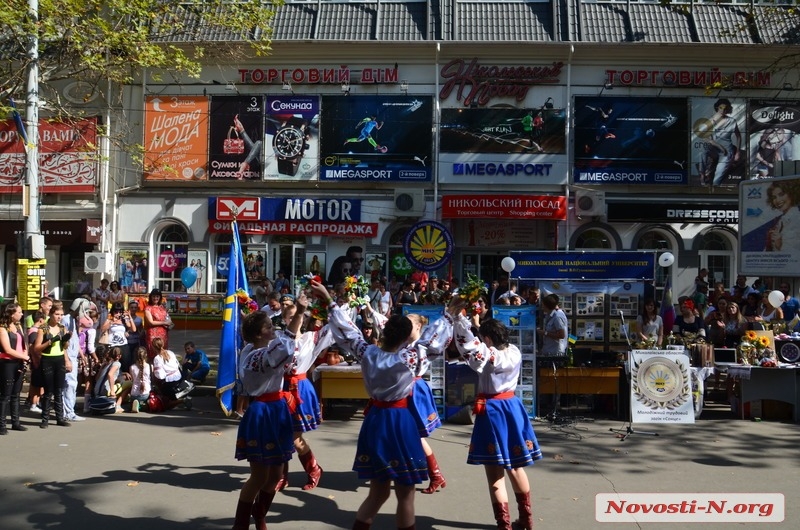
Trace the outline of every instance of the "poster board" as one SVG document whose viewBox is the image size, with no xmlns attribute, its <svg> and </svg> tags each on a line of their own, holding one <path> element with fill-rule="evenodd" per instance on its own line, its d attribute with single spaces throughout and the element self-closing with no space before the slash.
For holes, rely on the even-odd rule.
<svg viewBox="0 0 800 530">
<path fill-rule="evenodd" d="M 694 423 L 695 418 L 691 382 L 689 357 L 683 352 L 664 350 L 633 350 L 630 355 L 630 391 L 631 423 Z"/>
</svg>

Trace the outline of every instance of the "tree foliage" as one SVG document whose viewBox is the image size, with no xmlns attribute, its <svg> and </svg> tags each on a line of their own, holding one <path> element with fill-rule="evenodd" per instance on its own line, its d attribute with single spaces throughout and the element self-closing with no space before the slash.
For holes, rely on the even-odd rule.
<svg viewBox="0 0 800 530">
<path fill-rule="evenodd" d="M 38 40 L 41 89 L 45 92 L 48 85 L 66 80 L 81 81 L 92 90 L 109 82 L 116 84 L 129 83 L 145 69 L 162 70 L 195 77 L 200 75 L 202 59 L 214 57 L 221 60 L 240 58 L 246 53 L 264 55 L 270 52 L 271 23 L 278 0 L 38 0 L 38 19 L 30 14 L 27 0 L 7 0 L 0 4 L 0 85 L 3 90 L 0 106 L 7 105 L 5 96 L 11 94 L 23 99 L 29 61 L 27 46 L 34 34 Z M 62 101 L 47 101 L 52 106 L 63 108 Z"/>
</svg>

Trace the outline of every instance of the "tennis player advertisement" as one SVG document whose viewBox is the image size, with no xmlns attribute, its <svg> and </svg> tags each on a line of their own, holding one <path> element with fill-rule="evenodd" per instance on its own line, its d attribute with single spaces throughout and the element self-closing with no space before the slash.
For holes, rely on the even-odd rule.
<svg viewBox="0 0 800 530">
<path fill-rule="evenodd" d="M 433 141 L 432 124 L 432 98 L 424 96 L 398 96 L 370 95 L 366 96 L 323 96 L 320 124 L 320 180 L 341 181 L 430 181 L 432 177 L 431 166 Z"/>
<path fill-rule="evenodd" d="M 575 145 L 574 184 L 622 184 L 639 185 L 650 184 L 685 185 L 689 183 L 688 122 L 688 107 L 686 98 L 647 97 L 643 98 L 621 97 L 575 96 Z"/>
</svg>

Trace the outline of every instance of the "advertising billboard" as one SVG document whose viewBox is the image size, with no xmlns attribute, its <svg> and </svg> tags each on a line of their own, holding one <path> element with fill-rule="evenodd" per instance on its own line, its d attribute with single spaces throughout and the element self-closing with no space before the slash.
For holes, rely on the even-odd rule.
<svg viewBox="0 0 800 530">
<path fill-rule="evenodd" d="M 443 182 L 507 183 L 512 182 L 536 184 L 566 184 L 567 177 L 566 140 L 566 113 L 564 109 L 554 109 L 549 105 L 538 108 L 495 107 L 491 108 L 452 108 L 442 109 L 440 133 L 440 177 Z"/>
<path fill-rule="evenodd" d="M 149 181 L 193 181 L 206 180 L 208 157 L 209 101 L 206 96 L 194 96 L 175 95 L 171 96 L 147 96 L 145 100 L 144 161 L 144 180 Z"/>
<path fill-rule="evenodd" d="M 744 181 L 740 187 L 739 245 L 740 253 L 740 274 L 759 276 L 797 276 L 797 264 L 800 259 L 800 177 Z"/>
<path fill-rule="evenodd" d="M 323 97 L 320 124 L 320 180 L 339 181 L 430 181 L 432 177 L 431 166 L 433 144 L 432 125 L 432 98 L 427 96 L 405 96 L 370 95 L 366 96 L 339 96 Z"/>
<path fill-rule="evenodd" d="M 691 146 L 690 185 L 711 186 L 718 188 L 727 188 L 731 193 L 735 193 L 739 182 L 749 178 L 747 136 L 747 107 L 746 100 L 739 98 L 718 98 L 699 97 L 690 99 L 691 107 Z"/>
<path fill-rule="evenodd" d="M 686 98 L 645 97 L 641 98 L 621 97 L 575 96 L 575 143 L 574 184 L 653 184 L 684 185 L 689 183 L 688 122 L 688 107 Z"/>
<path fill-rule="evenodd" d="M 211 116 L 209 156 L 209 180 L 216 181 L 249 180 L 260 180 L 262 176 L 264 143 L 263 137 L 264 99 L 260 96 L 214 96 L 211 101 Z"/>
<path fill-rule="evenodd" d="M 265 178 L 281 180 L 317 180 L 319 165 L 319 121 L 320 101 L 318 96 L 285 96 L 283 97 L 267 97 L 265 150 Z"/>
<path fill-rule="evenodd" d="M 748 111 L 748 124 L 751 178 L 762 178 L 775 176 L 780 174 L 774 169 L 777 164 L 784 161 L 795 161 L 800 160 L 800 147 L 797 136 L 800 131 L 800 101 L 790 101 L 750 100 Z"/>
</svg>

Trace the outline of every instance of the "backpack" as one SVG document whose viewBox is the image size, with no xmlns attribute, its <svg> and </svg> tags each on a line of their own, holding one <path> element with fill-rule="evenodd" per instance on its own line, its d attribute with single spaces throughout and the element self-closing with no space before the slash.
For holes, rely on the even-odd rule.
<svg viewBox="0 0 800 530">
<path fill-rule="evenodd" d="M 161 396 L 154 391 L 151 391 L 148 398 L 147 403 L 149 413 L 154 413 L 163 412 L 165 408 Z"/>
</svg>

